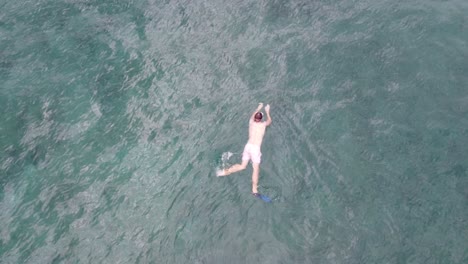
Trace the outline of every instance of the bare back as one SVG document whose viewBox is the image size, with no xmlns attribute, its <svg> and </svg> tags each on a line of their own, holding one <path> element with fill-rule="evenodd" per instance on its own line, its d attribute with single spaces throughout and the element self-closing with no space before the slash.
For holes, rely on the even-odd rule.
<svg viewBox="0 0 468 264">
<path fill-rule="evenodd" d="M 265 134 L 266 126 L 264 122 L 256 122 L 252 120 L 249 123 L 249 138 L 248 143 L 259 146 L 261 146 L 264 135 Z"/>
</svg>

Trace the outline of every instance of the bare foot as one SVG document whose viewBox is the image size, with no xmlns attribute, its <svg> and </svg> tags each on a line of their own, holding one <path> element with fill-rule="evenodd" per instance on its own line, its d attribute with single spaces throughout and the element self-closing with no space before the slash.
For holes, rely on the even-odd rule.
<svg viewBox="0 0 468 264">
<path fill-rule="evenodd" d="M 225 170 L 217 170 L 216 175 L 218 177 L 223 176 L 227 176 L 227 174 Z"/>
</svg>

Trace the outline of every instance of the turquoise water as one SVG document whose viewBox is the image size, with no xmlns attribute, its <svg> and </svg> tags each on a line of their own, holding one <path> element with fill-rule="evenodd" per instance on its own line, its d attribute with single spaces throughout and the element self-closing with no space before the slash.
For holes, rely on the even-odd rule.
<svg viewBox="0 0 468 264">
<path fill-rule="evenodd" d="M 417 263 L 468 263 L 468 1 L 179 1 L 44 0 L 2 1 L 0 10 L 0 263 Z M 258 102 L 270 103 L 273 122 L 264 139 L 259 190 L 273 199 L 271 205 L 251 196 L 250 168 L 226 178 L 215 178 L 215 169 L 237 163 L 247 138 L 248 119 Z"/>
</svg>

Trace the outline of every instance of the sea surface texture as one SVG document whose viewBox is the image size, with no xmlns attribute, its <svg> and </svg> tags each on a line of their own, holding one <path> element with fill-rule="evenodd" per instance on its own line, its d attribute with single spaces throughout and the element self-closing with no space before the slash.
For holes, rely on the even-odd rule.
<svg viewBox="0 0 468 264">
<path fill-rule="evenodd" d="M 255 264 L 259 263 L 388 264 L 468 264 L 468 0 L 321 0 L 182 0 L 0 0 L 0 263 L 134 263 Z M 263 141 L 259 191 L 273 200 L 269 204 L 251 195 L 251 167 L 227 177 L 216 177 L 216 170 L 239 162 L 248 136 L 248 119 L 260 101 L 271 106 L 272 125 L 268 127 Z"/>
</svg>

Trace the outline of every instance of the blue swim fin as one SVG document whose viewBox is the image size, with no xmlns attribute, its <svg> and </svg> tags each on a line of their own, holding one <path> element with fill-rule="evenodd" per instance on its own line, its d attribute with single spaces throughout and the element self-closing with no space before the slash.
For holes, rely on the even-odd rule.
<svg viewBox="0 0 468 264">
<path fill-rule="evenodd" d="M 253 193 L 254 196 L 259 198 L 263 200 L 263 201 L 269 203 L 273 201 L 268 197 L 265 195 L 258 193 Z"/>
</svg>

